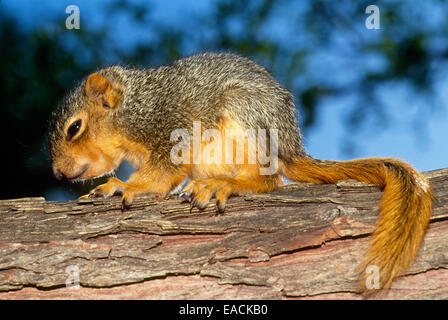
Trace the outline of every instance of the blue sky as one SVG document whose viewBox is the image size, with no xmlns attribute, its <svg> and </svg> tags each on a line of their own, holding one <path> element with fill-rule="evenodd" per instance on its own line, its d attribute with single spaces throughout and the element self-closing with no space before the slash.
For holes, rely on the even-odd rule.
<svg viewBox="0 0 448 320">
<path fill-rule="evenodd" d="M 431 170 L 448 166 L 448 149 L 446 145 L 448 121 L 448 75 L 439 74 L 434 99 L 440 107 L 433 111 L 428 108 L 417 108 L 428 103 L 417 98 L 406 87 L 386 88 L 382 94 L 383 99 L 388 108 L 389 126 L 379 132 L 374 123 L 368 123 L 352 136 L 343 123 L 347 111 L 345 107 L 348 102 L 343 99 L 326 101 L 319 107 L 319 117 L 316 125 L 303 137 L 308 152 L 316 158 L 344 160 L 350 158 L 341 148 L 344 137 L 351 137 L 356 143 L 358 147 L 352 157 L 387 156 L 396 157 L 406 160 L 420 170 Z M 66 16 L 65 9 L 68 5 L 75 4 L 81 9 L 81 29 L 87 18 L 92 25 L 104 25 L 115 30 L 115 40 L 122 45 L 131 45 L 137 41 L 142 41 L 149 36 L 142 27 L 138 28 L 124 16 L 116 15 L 112 18 L 105 16 L 104 5 L 107 0 L 91 1 L 43 1 L 3 0 L 0 4 L 0 8 L 6 10 L 20 19 L 22 28 L 31 28 L 44 26 L 56 15 Z M 197 23 L 193 18 L 197 15 L 210 9 L 210 2 L 204 0 L 188 1 L 174 0 L 166 1 L 151 1 L 151 18 L 162 23 L 194 28 Z M 282 32 L 288 22 L 284 20 L 278 21 L 272 20 L 269 33 L 287 38 Z M 424 119 L 424 134 L 418 133 L 414 129 L 416 116 Z M 319 69 L 319 64 L 315 65 L 317 76 L 320 72 L 341 79 L 351 75 L 341 74 L 333 75 L 332 71 Z M 421 114 L 421 110 L 428 110 L 426 114 Z M 301 37 L 295 37 L 296 41 L 301 41 Z M 438 19 L 435 14 L 434 22 Z M 133 0 L 138 3 L 145 2 Z"/>
</svg>

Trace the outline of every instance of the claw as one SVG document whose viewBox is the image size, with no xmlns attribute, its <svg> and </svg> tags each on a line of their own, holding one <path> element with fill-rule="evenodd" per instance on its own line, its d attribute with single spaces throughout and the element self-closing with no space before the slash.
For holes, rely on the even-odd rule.
<svg viewBox="0 0 448 320">
<path fill-rule="evenodd" d="M 216 208 L 218 213 L 220 214 L 224 212 L 225 210 L 225 204 L 224 204 L 219 200 L 217 200 L 216 203 Z"/>
<path fill-rule="evenodd" d="M 183 200 L 185 200 L 185 202 L 191 202 L 191 198 L 192 199 L 189 193 L 185 192 L 181 192 L 178 196 L 178 199 Z"/>
<path fill-rule="evenodd" d="M 105 194 L 103 190 L 98 188 L 96 189 L 95 189 L 91 196 L 92 197 L 105 197 Z"/>
<path fill-rule="evenodd" d="M 122 196 L 122 209 L 126 209 L 130 207 L 133 202 L 134 196 L 135 195 L 131 192 L 124 192 Z"/>
<path fill-rule="evenodd" d="M 198 180 L 194 180 L 189 183 L 182 191 L 178 196 L 179 198 L 184 200 L 184 202 L 190 202 L 190 213 L 195 206 L 201 211 L 207 208 L 210 200 L 213 196 L 221 201 L 217 201 L 216 206 L 216 211 L 218 214 L 224 212 L 226 205 L 226 200 L 228 197 L 227 191 L 217 196 L 217 192 L 219 191 L 221 187 L 226 185 L 226 180 L 215 179 L 209 178 L 211 179 Z"/>
<path fill-rule="evenodd" d="M 191 204 L 193 207 L 197 207 L 198 209 L 202 211 L 203 210 L 207 207 L 208 203 L 203 203 L 199 202 L 195 197 L 191 202 Z"/>
<path fill-rule="evenodd" d="M 128 199 L 123 197 L 122 200 L 122 204 L 121 206 L 122 210 L 130 208 L 131 204 L 132 204 L 132 200 L 130 200 Z"/>
</svg>

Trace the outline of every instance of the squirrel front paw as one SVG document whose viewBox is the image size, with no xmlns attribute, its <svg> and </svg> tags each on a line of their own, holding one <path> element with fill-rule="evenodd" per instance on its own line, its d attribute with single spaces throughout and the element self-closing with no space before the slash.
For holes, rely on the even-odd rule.
<svg viewBox="0 0 448 320">
<path fill-rule="evenodd" d="M 111 197 L 117 193 L 122 193 L 122 207 L 128 207 L 132 204 L 134 196 L 135 196 L 136 192 L 131 190 L 130 186 L 116 178 L 110 177 L 106 183 L 98 186 L 92 190 L 87 194 L 80 197 L 80 199 L 99 197 L 107 198 Z"/>
</svg>

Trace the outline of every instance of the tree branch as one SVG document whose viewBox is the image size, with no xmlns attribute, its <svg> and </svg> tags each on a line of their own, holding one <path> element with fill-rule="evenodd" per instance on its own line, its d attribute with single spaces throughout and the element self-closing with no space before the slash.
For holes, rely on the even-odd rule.
<svg viewBox="0 0 448 320">
<path fill-rule="evenodd" d="M 159 201 L 152 196 L 138 196 L 130 209 L 122 210 L 119 196 L 109 199 L 89 199 L 65 202 L 49 202 L 42 198 L 29 198 L 0 201 L 0 299 L 30 298 L 121 299 L 224 299 L 341 298 L 358 299 L 356 269 L 367 249 L 370 234 L 374 229 L 381 192 L 377 187 L 353 181 L 343 181 L 336 185 L 289 184 L 269 194 L 243 195 L 230 199 L 225 213 L 216 217 L 213 205 L 201 212 L 195 209 L 190 213 L 189 205 L 180 203 L 175 198 Z M 381 292 L 373 298 L 402 299 L 448 299 L 448 168 L 425 173 L 435 191 L 436 199 L 430 225 L 417 259 L 404 276 L 395 281 L 390 290 Z M 80 287 L 66 287 L 66 282 L 75 282 L 78 270 Z"/>
</svg>

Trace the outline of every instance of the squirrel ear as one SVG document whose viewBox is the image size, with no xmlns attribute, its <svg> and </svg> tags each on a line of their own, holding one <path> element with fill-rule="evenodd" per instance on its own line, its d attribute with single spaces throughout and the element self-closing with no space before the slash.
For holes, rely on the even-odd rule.
<svg viewBox="0 0 448 320">
<path fill-rule="evenodd" d="M 112 86 L 108 80 L 100 74 L 95 73 L 88 76 L 84 89 L 85 93 L 87 97 L 96 103 L 107 109 L 111 108 L 116 106 L 119 99 L 120 95 L 117 91 L 112 88 Z"/>
<path fill-rule="evenodd" d="M 108 89 L 110 86 L 110 84 L 108 80 L 99 74 L 94 73 L 94 74 L 89 75 L 85 85 L 85 91 L 86 95 L 90 98 L 94 98 L 94 99 L 101 95 L 105 94 Z"/>
</svg>

